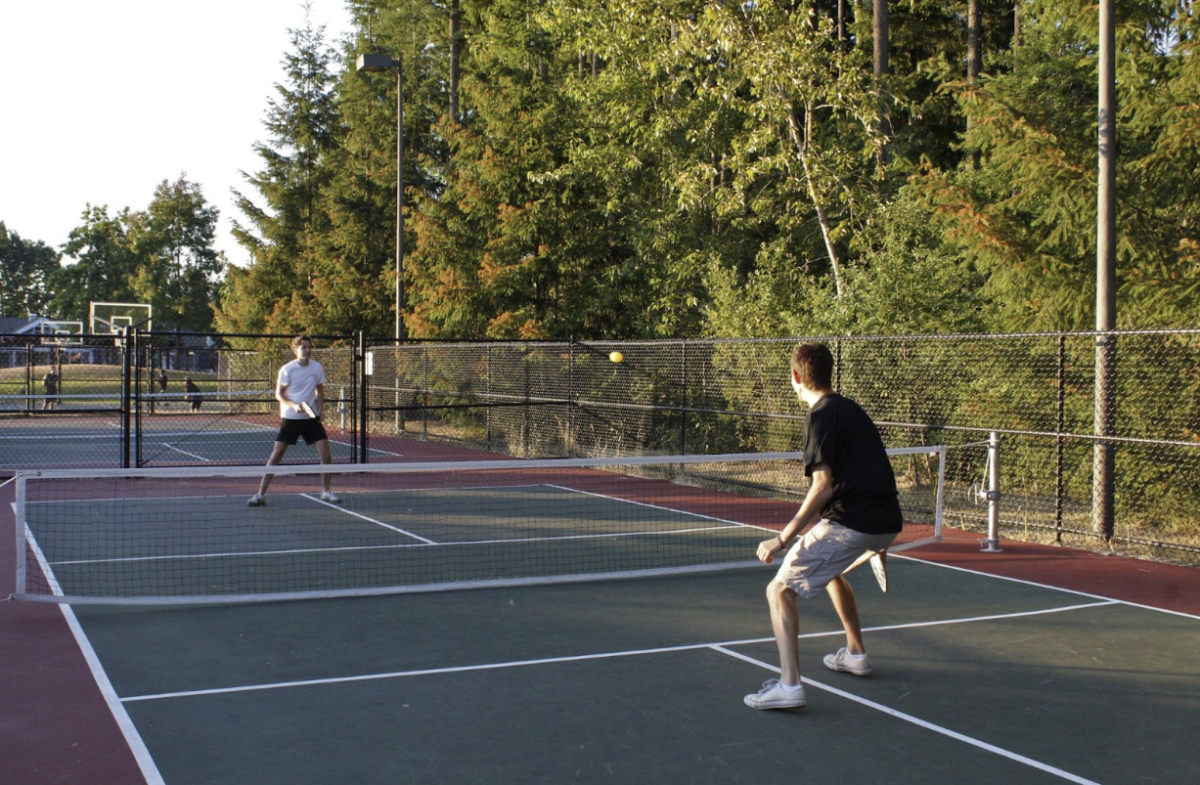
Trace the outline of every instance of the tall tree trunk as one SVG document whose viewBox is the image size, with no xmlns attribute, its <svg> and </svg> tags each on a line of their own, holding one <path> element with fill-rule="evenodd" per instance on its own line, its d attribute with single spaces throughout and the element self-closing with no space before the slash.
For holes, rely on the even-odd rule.
<svg viewBox="0 0 1200 785">
<path fill-rule="evenodd" d="M 968 0 L 967 61 L 967 75 L 968 85 L 974 86 L 981 70 L 981 53 L 980 48 L 981 26 L 979 11 L 979 0 Z"/>
<path fill-rule="evenodd" d="M 843 286 L 840 272 L 840 261 L 832 237 L 832 229 L 814 182 L 809 160 L 808 142 L 811 137 L 812 106 L 806 103 L 805 110 L 805 123 L 803 135 L 794 108 L 789 108 L 788 113 L 789 133 L 804 171 L 806 186 L 816 211 L 819 225 L 829 258 L 834 279 L 837 298 L 841 299 L 843 295 Z"/>
<path fill-rule="evenodd" d="M 979 9 L 979 0 L 968 0 L 967 28 L 967 81 L 969 90 L 974 88 L 981 69 L 981 54 L 980 47 L 981 27 Z M 973 153 L 970 160 L 973 167 L 977 162 L 977 156 Z M 967 130 L 971 130 L 971 120 L 968 114 L 967 121 Z"/>
<path fill-rule="evenodd" d="M 460 59 L 462 43 L 461 22 L 461 10 L 459 0 L 451 0 L 449 19 L 450 49 L 449 78 L 449 110 L 452 121 L 457 123 L 460 119 L 459 102 Z"/>
<path fill-rule="evenodd" d="M 873 0 L 873 24 L 874 44 L 873 53 L 875 86 L 879 117 L 879 132 L 883 138 L 878 158 L 881 166 L 886 164 L 889 158 L 888 145 L 892 132 L 885 92 L 885 78 L 888 72 L 888 0 Z"/>
</svg>

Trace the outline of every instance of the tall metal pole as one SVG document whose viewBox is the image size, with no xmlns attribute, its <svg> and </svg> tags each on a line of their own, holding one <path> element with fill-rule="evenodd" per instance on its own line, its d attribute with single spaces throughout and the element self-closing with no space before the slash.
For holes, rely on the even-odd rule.
<svg viewBox="0 0 1200 785">
<path fill-rule="evenodd" d="M 405 336 L 405 329 L 402 315 L 403 303 L 403 126 L 403 69 L 402 58 L 395 58 L 385 55 L 364 54 L 357 56 L 356 69 L 361 72 L 375 73 L 395 69 L 397 82 L 397 156 L 395 250 L 395 270 L 396 274 L 395 295 L 395 317 L 394 336 L 398 346 Z"/>
<path fill-rule="evenodd" d="M 395 339 L 398 346 L 405 336 L 405 328 L 402 315 L 403 301 L 403 186 L 403 70 L 401 57 L 393 60 L 397 76 L 397 166 L 396 211 L 395 266 L 396 279 L 395 290 Z"/>
<path fill-rule="evenodd" d="M 1116 124 L 1114 0 L 1099 0 L 1098 166 L 1097 239 L 1096 345 L 1094 406 L 1095 434 L 1093 473 L 1093 532 L 1109 540 L 1114 534 L 1114 463 L 1113 446 L 1107 441 L 1114 433 L 1116 394 L 1116 338 L 1110 333 L 1116 328 Z"/>
</svg>

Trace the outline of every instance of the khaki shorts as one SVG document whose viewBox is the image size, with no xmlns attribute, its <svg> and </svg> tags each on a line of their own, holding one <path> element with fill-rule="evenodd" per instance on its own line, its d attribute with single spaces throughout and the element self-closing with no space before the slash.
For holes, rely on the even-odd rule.
<svg viewBox="0 0 1200 785">
<path fill-rule="evenodd" d="M 879 534 L 862 533 L 826 519 L 821 519 L 788 551 L 776 575 L 776 579 L 790 588 L 799 596 L 808 599 L 816 595 L 866 551 L 879 551 L 891 544 L 897 538 L 897 533 Z"/>
</svg>

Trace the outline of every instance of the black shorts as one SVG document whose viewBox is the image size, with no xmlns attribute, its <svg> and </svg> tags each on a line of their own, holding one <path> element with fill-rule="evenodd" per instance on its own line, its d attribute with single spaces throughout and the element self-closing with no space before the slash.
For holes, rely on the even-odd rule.
<svg viewBox="0 0 1200 785">
<path fill-rule="evenodd" d="M 275 440 L 290 445 L 295 445 L 299 437 L 303 437 L 307 445 L 312 445 L 323 440 L 327 440 L 327 435 L 319 419 L 305 418 L 307 419 L 282 419 Z"/>
</svg>

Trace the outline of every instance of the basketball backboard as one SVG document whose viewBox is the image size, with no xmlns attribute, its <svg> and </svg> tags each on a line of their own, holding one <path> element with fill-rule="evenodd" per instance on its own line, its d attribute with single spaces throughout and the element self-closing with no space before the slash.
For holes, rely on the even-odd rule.
<svg viewBox="0 0 1200 785">
<path fill-rule="evenodd" d="M 125 329 L 133 327 L 145 331 L 152 330 L 152 306 L 148 304 L 138 303 L 92 302 L 89 309 L 89 317 L 90 333 L 97 335 L 121 335 Z"/>
</svg>

